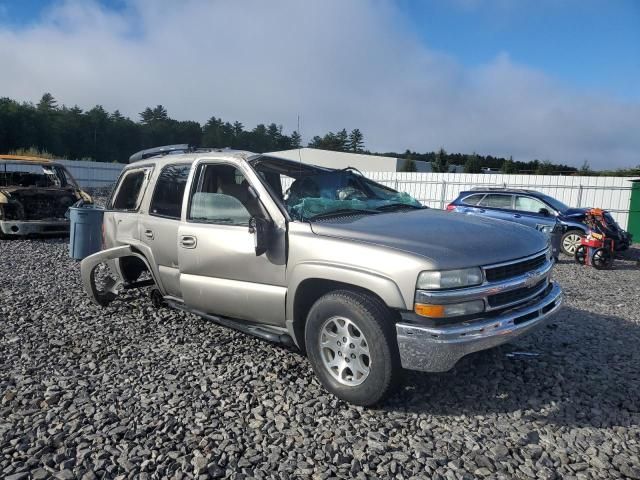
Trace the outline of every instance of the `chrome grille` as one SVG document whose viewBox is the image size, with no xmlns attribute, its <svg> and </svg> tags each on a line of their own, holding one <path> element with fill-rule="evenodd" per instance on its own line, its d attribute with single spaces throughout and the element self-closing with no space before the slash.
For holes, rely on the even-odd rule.
<svg viewBox="0 0 640 480">
<path fill-rule="evenodd" d="M 489 296 L 487 299 L 489 305 L 493 308 L 511 304 L 527 298 L 539 291 L 547 284 L 547 277 L 531 287 L 520 288 Z"/>
<path fill-rule="evenodd" d="M 535 257 L 522 261 L 494 267 L 489 267 L 484 269 L 487 282 L 495 282 L 522 275 L 530 271 L 535 270 L 544 265 L 546 261 L 546 254 L 543 253 Z"/>
</svg>

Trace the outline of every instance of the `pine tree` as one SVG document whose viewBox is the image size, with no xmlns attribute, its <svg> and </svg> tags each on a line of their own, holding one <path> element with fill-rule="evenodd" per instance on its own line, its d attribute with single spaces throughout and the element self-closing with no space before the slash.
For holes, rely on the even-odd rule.
<svg viewBox="0 0 640 480">
<path fill-rule="evenodd" d="M 464 173 L 482 173 L 481 164 L 478 155 L 474 152 L 472 155 L 468 155 L 466 161 L 464 165 Z"/>
<path fill-rule="evenodd" d="M 336 142 L 335 149 L 338 151 L 347 151 L 348 146 L 349 136 L 346 130 L 347 129 L 343 129 L 336 133 L 335 138 Z"/>
<path fill-rule="evenodd" d="M 510 156 L 509 159 L 504 161 L 501 167 L 501 172 L 505 174 L 512 174 L 516 173 L 515 163 L 514 162 L 512 156 Z"/>
<path fill-rule="evenodd" d="M 57 109 L 57 102 L 51 94 L 47 92 L 43 94 L 40 100 L 37 105 L 37 109 L 41 111 L 51 111 Z"/>
<path fill-rule="evenodd" d="M 593 172 L 588 161 L 586 160 L 585 159 L 582 165 L 579 170 L 579 174 L 583 176 L 589 176 L 593 174 Z"/>
<path fill-rule="evenodd" d="M 353 129 L 349 135 L 348 144 L 348 151 L 355 152 L 359 153 L 363 151 L 364 147 L 364 137 L 360 130 L 356 128 L 357 129 Z"/>
<path fill-rule="evenodd" d="M 301 144 L 302 140 L 301 136 L 298 132 L 294 130 L 291 135 L 290 138 L 291 149 L 297 149 L 301 147 Z"/>
<path fill-rule="evenodd" d="M 447 152 L 442 147 L 435 155 L 435 161 L 432 162 L 432 166 L 433 172 L 440 173 L 444 173 L 448 172 L 449 168 L 449 164 L 447 158 Z"/>
</svg>

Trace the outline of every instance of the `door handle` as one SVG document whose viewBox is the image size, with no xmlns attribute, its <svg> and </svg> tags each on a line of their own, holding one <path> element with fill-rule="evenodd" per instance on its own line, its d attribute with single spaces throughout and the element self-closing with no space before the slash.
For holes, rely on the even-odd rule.
<svg viewBox="0 0 640 480">
<path fill-rule="evenodd" d="M 513 217 L 516 218 L 521 218 L 521 215 L 519 214 L 514 214 Z"/>
<path fill-rule="evenodd" d="M 485 213 L 485 210 L 483 209 L 479 209 L 477 210 L 481 213 Z"/>
<path fill-rule="evenodd" d="M 192 249 L 196 247 L 197 241 L 197 240 L 195 236 L 182 236 L 180 239 L 180 244 L 183 248 Z"/>
<path fill-rule="evenodd" d="M 152 230 L 148 229 L 147 228 L 144 232 L 144 234 L 147 238 L 152 239 L 154 238 L 154 232 Z"/>
</svg>

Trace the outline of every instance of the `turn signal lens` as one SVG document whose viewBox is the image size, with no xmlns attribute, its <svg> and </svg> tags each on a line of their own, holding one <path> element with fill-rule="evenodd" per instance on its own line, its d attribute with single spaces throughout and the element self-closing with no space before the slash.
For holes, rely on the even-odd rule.
<svg viewBox="0 0 640 480">
<path fill-rule="evenodd" d="M 432 318 L 444 318 L 469 315 L 484 312 L 484 302 L 481 300 L 473 300 L 475 301 L 463 302 L 454 304 L 440 305 L 426 304 L 416 303 L 414 306 L 415 313 L 422 316 Z"/>
</svg>

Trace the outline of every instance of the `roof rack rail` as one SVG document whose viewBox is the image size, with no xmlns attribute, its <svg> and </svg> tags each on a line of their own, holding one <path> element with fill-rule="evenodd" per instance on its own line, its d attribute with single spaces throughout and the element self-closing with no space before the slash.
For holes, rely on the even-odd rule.
<svg viewBox="0 0 640 480">
<path fill-rule="evenodd" d="M 187 144 L 174 144 L 147 149 L 136 152 L 129 157 L 129 163 L 133 163 L 142 160 L 154 157 L 160 157 L 168 155 L 184 153 L 218 152 L 231 152 L 252 153 L 250 152 L 245 152 L 227 147 L 223 148 L 203 147 L 198 147 Z"/>
<path fill-rule="evenodd" d="M 191 148 L 189 144 L 176 144 L 172 145 L 169 145 L 151 148 L 139 151 L 133 154 L 129 158 L 129 163 L 133 163 L 141 160 L 156 156 L 162 156 L 174 153 L 185 153 L 189 152 Z"/>
<path fill-rule="evenodd" d="M 535 192 L 535 190 L 532 190 L 515 187 L 511 187 L 504 185 L 506 186 L 476 186 L 471 188 L 471 190 L 497 191 L 502 191 L 507 190 L 515 192 L 519 192 L 528 193 Z"/>
</svg>

